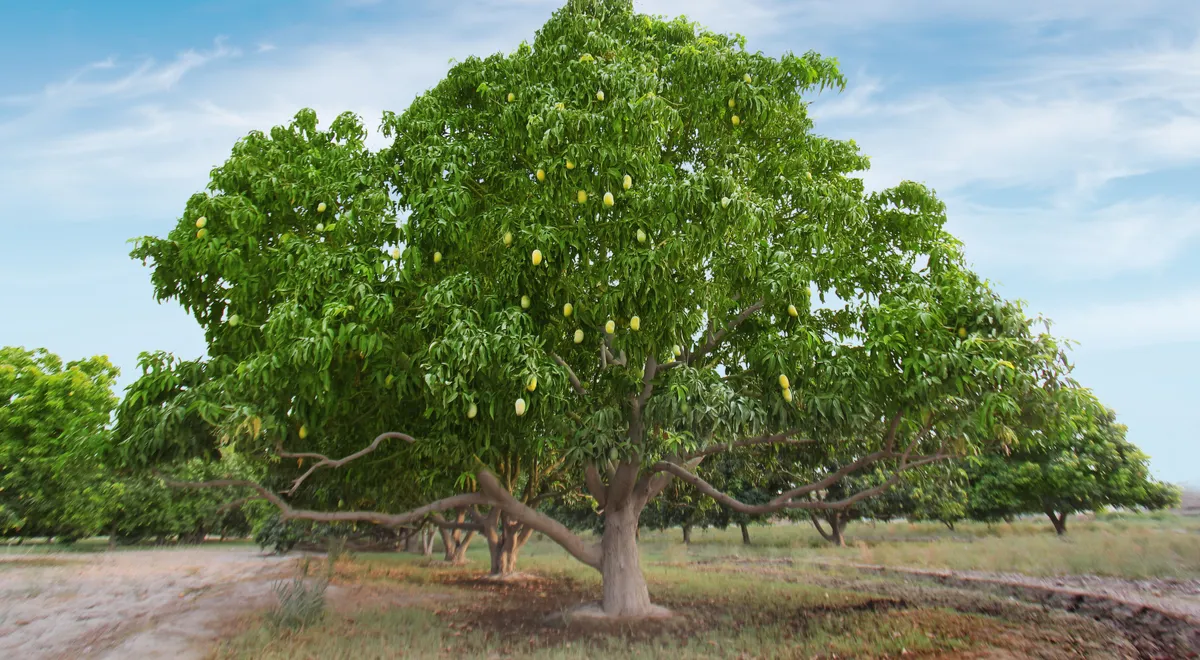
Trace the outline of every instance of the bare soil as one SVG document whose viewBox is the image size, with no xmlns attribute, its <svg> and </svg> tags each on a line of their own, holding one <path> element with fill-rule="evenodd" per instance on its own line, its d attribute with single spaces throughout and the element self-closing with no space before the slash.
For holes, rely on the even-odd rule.
<svg viewBox="0 0 1200 660">
<path fill-rule="evenodd" d="M 225 548 L 124 551 L 95 554 L 0 556 L 0 657 L 45 660 L 64 658 L 168 658 L 186 660 L 204 658 L 219 634 L 243 616 L 264 609 L 273 602 L 272 583 L 287 574 L 288 559 L 262 556 L 254 548 Z"/>
</svg>

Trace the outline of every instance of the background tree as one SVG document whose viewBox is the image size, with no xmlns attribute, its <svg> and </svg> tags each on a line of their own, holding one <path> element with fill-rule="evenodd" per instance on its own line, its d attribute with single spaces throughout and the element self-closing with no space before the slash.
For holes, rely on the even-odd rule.
<svg viewBox="0 0 1200 660">
<path fill-rule="evenodd" d="M 489 507 L 519 526 L 541 532 L 603 575 L 603 614 L 634 617 L 655 614 L 638 559 L 636 536 L 642 511 L 676 476 L 742 515 L 846 508 L 888 489 L 905 472 L 989 442 L 1009 442 L 1021 399 L 1054 395 L 1062 369 L 1058 346 L 963 266 L 958 243 L 944 231 L 943 206 L 926 188 L 910 183 L 869 195 L 854 174 L 868 165 L 853 143 L 813 135 L 803 94 L 844 84 L 835 62 L 816 55 L 772 57 L 747 52 L 741 39 L 634 13 L 629 0 L 572 0 L 515 53 L 464 61 L 400 115 L 385 114 L 384 131 L 394 142 L 381 155 L 366 151 L 360 124 L 343 115 L 322 133 L 307 111 L 290 127 L 247 137 L 215 174 L 208 194 L 194 196 L 168 240 L 144 239 L 134 255 L 153 259 L 157 295 L 180 300 L 206 329 L 214 386 L 208 393 L 223 413 L 206 418 L 221 430 L 209 439 L 264 463 L 261 480 L 213 480 L 201 485 L 250 487 L 290 518 L 405 525 L 436 512 Z M 693 471 L 711 456 L 766 444 L 839 444 L 849 459 L 842 467 L 752 505 L 725 494 Z M 552 482 L 584 485 L 604 517 L 601 541 L 594 546 L 535 508 L 543 488 Z M 876 464 L 891 469 L 884 482 L 834 502 L 808 496 Z M 342 471 L 342 492 L 362 495 L 339 510 L 300 509 L 296 502 L 328 506 L 336 491 L 313 487 L 315 470 L 356 462 L 365 468 Z M 412 482 L 460 491 L 404 513 Z M 275 457 L 313 462 L 288 488 Z M 397 231 L 385 181 L 390 179 L 406 217 Z M 366 429 L 394 429 L 357 451 Z M 154 440 L 143 457 L 169 456 Z M 400 243 L 394 264 L 385 250 Z"/>
<path fill-rule="evenodd" d="M 103 356 L 66 362 L 44 349 L 0 348 L 0 522 L 6 535 L 27 536 L 50 536 L 66 542 L 100 532 L 107 518 L 107 504 L 114 493 L 114 484 L 105 474 L 103 458 L 110 441 L 108 423 L 118 400 L 111 389 L 119 371 Z"/>
<path fill-rule="evenodd" d="M 1101 510 L 1108 507 L 1160 509 L 1178 505 L 1179 489 L 1150 477 L 1147 456 L 1125 438 L 1126 427 L 1116 422 L 1115 413 L 1096 402 L 1087 391 L 1076 393 L 1079 403 L 1070 419 L 1056 418 L 1028 431 L 1007 455 L 988 454 L 968 461 L 970 517 L 982 520 L 995 520 L 1029 513 L 1046 514 L 1058 535 L 1065 535 L 1067 517 L 1073 513 Z"/>
</svg>

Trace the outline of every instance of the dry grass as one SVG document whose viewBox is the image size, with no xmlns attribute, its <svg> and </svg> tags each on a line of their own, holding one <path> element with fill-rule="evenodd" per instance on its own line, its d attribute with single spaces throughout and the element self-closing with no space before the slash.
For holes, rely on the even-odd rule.
<svg viewBox="0 0 1200 660">
<path fill-rule="evenodd" d="M 647 574 L 654 600 L 680 614 L 666 623 L 612 625 L 570 621 L 569 608 L 598 597 L 598 575 L 544 542 L 534 544 L 524 555 L 522 569 L 532 572 L 532 580 L 506 584 L 478 580 L 487 563 L 477 548 L 468 567 L 449 567 L 411 555 L 363 555 L 339 566 L 334 585 L 393 589 L 406 595 L 439 594 L 421 605 L 336 608 L 318 625 L 294 632 L 277 632 L 264 622 L 254 622 L 222 644 L 213 657 L 225 660 L 245 658 L 513 658 L 807 658 L 962 657 L 976 652 L 993 657 L 1120 657 L 1109 649 L 1082 640 L 1096 639 L 1095 623 L 1070 618 L 1067 624 L 1040 614 L 1037 620 L 978 614 L 990 610 L 972 605 L 959 612 L 940 603 L 876 592 L 877 579 L 855 581 L 825 576 L 823 581 L 802 568 L 789 568 L 789 580 L 731 563 L 705 561 L 704 570 L 689 560 L 676 565 L 653 547 L 666 541 L 648 538 Z"/>
</svg>

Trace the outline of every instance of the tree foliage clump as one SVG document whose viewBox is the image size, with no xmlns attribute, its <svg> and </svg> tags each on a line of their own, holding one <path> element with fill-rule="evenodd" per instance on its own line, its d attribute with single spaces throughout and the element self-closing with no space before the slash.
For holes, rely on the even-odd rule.
<svg viewBox="0 0 1200 660">
<path fill-rule="evenodd" d="M 106 504 L 114 494 L 114 485 L 103 470 L 103 459 L 110 442 L 108 423 L 118 401 L 111 389 L 119 371 L 104 356 L 68 362 L 43 349 L 28 350 L 20 347 L 4 347 L 0 349 L 0 531 L 6 535 L 55 537 L 68 541 L 99 533 L 106 520 Z"/>
<path fill-rule="evenodd" d="M 1160 509 L 1178 505 L 1180 493 L 1177 487 L 1157 481 L 1149 473 L 1149 457 L 1126 439 L 1126 426 L 1116 421 L 1115 413 L 1088 396 L 1083 396 L 1078 423 L 1065 427 L 1035 429 L 1028 433 L 1004 455 L 993 453 L 967 461 L 968 489 L 968 516 L 981 520 L 998 520 L 1025 514 L 1046 514 L 1059 535 L 1065 534 L 1067 517 L 1074 513 L 1103 510 L 1107 508 Z"/>
</svg>

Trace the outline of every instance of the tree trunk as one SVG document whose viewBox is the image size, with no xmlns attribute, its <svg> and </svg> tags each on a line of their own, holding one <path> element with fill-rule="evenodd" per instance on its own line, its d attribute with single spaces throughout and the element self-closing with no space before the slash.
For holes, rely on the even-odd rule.
<svg viewBox="0 0 1200 660">
<path fill-rule="evenodd" d="M 682 526 L 683 543 L 690 545 L 691 541 L 691 526 L 686 524 Z"/>
<path fill-rule="evenodd" d="M 520 551 L 532 535 L 533 530 L 501 513 L 499 517 L 489 516 L 485 529 L 484 536 L 488 543 L 490 559 L 490 577 L 505 577 L 515 573 L 518 555 Z"/>
<path fill-rule="evenodd" d="M 434 531 L 429 527 L 422 529 L 421 536 L 421 551 L 423 556 L 428 557 L 432 556 L 435 536 Z"/>
<path fill-rule="evenodd" d="M 743 522 L 739 522 L 738 524 L 740 528 L 742 539 L 743 545 L 750 545 L 751 541 L 749 533 L 747 524 Z"/>
<path fill-rule="evenodd" d="M 441 531 L 444 547 L 444 557 L 445 561 L 455 564 L 461 564 L 466 562 L 466 552 L 470 544 L 474 537 L 475 531 L 470 531 L 454 530 L 442 529 Z"/>
<path fill-rule="evenodd" d="M 1066 525 L 1067 513 L 1063 512 L 1057 515 L 1052 508 L 1047 508 L 1046 513 L 1050 519 L 1058 536 L 1066 535 Z"/>
<path fill-rule="evenodd" d="M 841 513 L 831 511 L 824 514 L 823 515 L 831 530 L 827 533 L 820 524 L 820 518 L 814 513 L 809 515 L 814 526 L 823 538 L 833 544 L 839 547 L 844 547 L 845 543 L 843 534 L 845 521 L 842 518 Z"/>
<path fill-rule="evenodd" d="M 948 530 L 952 532 L 955 531 L 955 523 L 952 521 L 942 521 L 944 525 L 948 528 Z"/>
<path fill-rule="evenodd" d="M 603 586 L 603 596 L 602 609 L 608 617 L 643 617 L 654 613 L 656 608 L 651 605 L 647 587 L 641 567 L 636 538 L 641 507 L 627 504 L 620 508 L 610 508 L 605 511 L 605 522 L 601 545 L 602 551 L 601 569 Z"/>
<path fill-rule="evenodd" d="M 403 547 L 405 552 L 410 552 L 415 554 L 421 552 L 421 534 L 422 530 L 417 529 L 408 530 L 403 540 Z"/>
</svg>

